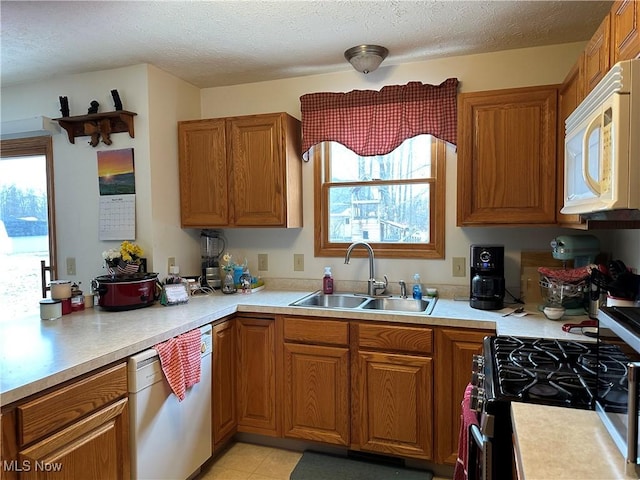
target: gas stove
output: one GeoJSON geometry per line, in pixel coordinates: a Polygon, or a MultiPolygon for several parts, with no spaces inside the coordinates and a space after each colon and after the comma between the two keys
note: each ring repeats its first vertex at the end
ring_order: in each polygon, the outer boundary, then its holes
{"type": "MultiPolygon", "coordinates": [[[[478,473],[473,477],[483,480],[502,480],[512,478],[514,460],[513,453],[511,415],[511,402],[522,402],[569,408],[595,410],[609,415],[611,424],[622,424],[620,415],[626,413],[629,394],[627,378],[632,378],[630,361],[637,361],[636,365],[640,371],[640,351],[636,351],[637,355],[630,355],[630,351],[621,340],[606,342],[604,336],[603,319],[600,324],[598,341],[579,341],[504,336],[484,337],[483,355],[474,357],[470,406],[477,414],[478,426],[470,428],[474,433],[468,445],[477,460],[472,469],[478,473]]],[[[629,338],[630,330],[618,328],[618,323],[606,321],[610,328],[620,330],[621,336],[629,338]]],[[[640,346],[640,330],[636,341],[640,346]]],[[[640,452],[640,441],[636,441],[640,452]]],[[[640,396],[635,403],[640,404],[640,396]]],[[[636,326],[640,329],[640,320],[636,326]]]]}
{"type": "Polygon", "coordinates": [[[514,401],[593,410],[597,383],[598,350],[596,342],[582,342],[562,340],[503,336],[485,337],[483,355],[475,358],[473,368],[476,373],[471,379],[476,388],[472,392],[472,407],[481,414],[488,409],[490,414],[514,401]]]}
{"type": "Polygon", "coordinates": [[[470,428],[474,433],[468,445],[477,460],[471,468],[475,473],[472,477],[484,480],[502,480],[512,478],[514,461],[513,454],[510,402],[523,402],[581,409],[594,409],[598,378],[598,351],[596,342],[589,342],[504,336],[485,337],[482,355],[474,357],[470,406],[477,413],[478,427],[470,428]]]}
{"type": "Polygon", "coordinates": [[[494,362],[495,400],[502,401],[515,401],[587,409],[593,408],[597,373],[597,352],[594,344],[557,340],[508,337],[495,337],[489,340],[489,348],[494,362]]]}

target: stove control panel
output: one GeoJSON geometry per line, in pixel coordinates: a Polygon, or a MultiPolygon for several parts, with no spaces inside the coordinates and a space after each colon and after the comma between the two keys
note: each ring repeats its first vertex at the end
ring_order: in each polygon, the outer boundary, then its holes
{"type": "Polygon", "coordinates": [[[485,359],[483,355],[473,355],[472,360],[472,368],[471,383],[473,387],[470,396],[470,408],[478,413],[482,412],[484,404],[485,398],[484,382],[485,378],[484,369],[485,363],[485,359]]]}
{"type": "Polygon", "coordinates": [[[483,386],[483,384],[485,376],[483,373],[479,372],[473,372],[471,377],[471,381],[472,385],[477,386],[483,386]]]}
{"type": "Polygon", "coordinates": [[[470,408],[474,411],[480,413],[482,412],[484,404],[485,393],[483,388],[475,386],[472,389],[470,399],[470,408]]]}
{"type": "Polygon", "coordinates": [[[482,372],[484,366],[485,360],[483,355],[473,355],[472,360],[472,371],[473,373],[482,372]]]}

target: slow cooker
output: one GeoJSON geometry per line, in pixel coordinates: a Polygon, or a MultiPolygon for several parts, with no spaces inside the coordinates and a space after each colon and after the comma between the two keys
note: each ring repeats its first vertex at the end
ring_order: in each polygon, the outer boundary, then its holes
{"type": "Polygon", "coordinates": [[[151,305],[158,299],[160,290],[157,278],[158,273],[136,273],[124,275],[107,275],[96,277],[92,282],[92,286],[93,290],[98,297],[98,305],[107,310],[121,311],[146,307],[151,305]]]}

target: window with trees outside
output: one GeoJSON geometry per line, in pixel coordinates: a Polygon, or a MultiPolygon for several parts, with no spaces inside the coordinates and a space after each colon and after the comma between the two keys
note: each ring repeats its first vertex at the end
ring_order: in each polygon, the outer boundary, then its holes
{"type": "Polygon", "coordinates": [[[342,256],[351,242],[362,241],[370,243],[379,257],[388,258],[444,258],[445,142],[430,135],[419,135],[408,139],[390,154],[373,156],[359,156],[338,142],[325,141],[313,147],[311,154],[315,165],[314,173],[315,179],[314,194],[315,209],[315,256],[342,256]]]}

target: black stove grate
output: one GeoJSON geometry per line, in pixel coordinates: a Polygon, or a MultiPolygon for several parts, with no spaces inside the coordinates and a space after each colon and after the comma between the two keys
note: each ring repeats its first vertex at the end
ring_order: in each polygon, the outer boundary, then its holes
{"type": "Polygon", "coordinates": [[[492,352],[495,380],[497,385],[496,400],[519,401],[586,409],[593,409],[597,377],[595,367],[597,363],[597,352],[594,344],[571,341],[547,339],[533,339],[517,337],[499,337],[492,338],[492,352]]]}

